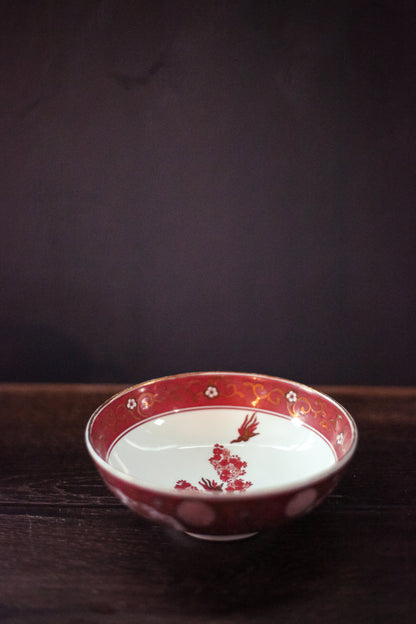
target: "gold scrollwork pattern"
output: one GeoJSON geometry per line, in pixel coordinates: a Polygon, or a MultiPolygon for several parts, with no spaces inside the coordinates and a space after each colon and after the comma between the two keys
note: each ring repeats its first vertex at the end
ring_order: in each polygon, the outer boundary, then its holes
{"type": "Polygon", "coordinates": [[[258,407],[260,402],[268,402],[274,405],[279,405],[284,394],[282,390],[274,388],[268,391],[263,384],[259,382],[246,382],[243,384],[247,387],[250,387],[254,398],[250,401],[253,407],[258,407]]]}
{"type": "Polygon", "coordinates": [[[216,377],[208,378],[203,381],[199,380],[193,381],[186,385],[186,389],[190,394],[195,403],[199,403],[207,398],[212,399],[219,397],[223,397],[227,400],[235,396],[242,398],[244,398],[244,393],[238,390],[236,384],[226,381],[216,377]]]}
{"type": "Polygon", "coordinates": [[[237,396],[241,398],[244,398],[244,393],[238,390],[237,389],[236,384],[232,383],[227,383],[226,387],[225,385],[225,389],[224,396],[228,399],[237,396]]]}
{"type": "Polygon", "coordinates": [[[291,402],[287,402],[288,411],[291,416],[296,417],[302,416],[311,415],[315,418],[326,418],[326,413],[324,407],[320,401],[315,404],[315,407],[313,407],[309,399],[305,397],[297,397],[296,401],[291,402]]]}
{"type": "Polygon", "coordinates": [[[328,416],[323,404],[321,401],[315,401],[313,405],[307,397],[297,397],[294,401],[287,400],[287,407],[289,415],[295,418],[306,418],[311,416],[318,421],[318,425],[326,429],[331,428],[331,426],[335,426],[335,420],[332,418],[328,419],[328,416]]]}
{"type": "Polygon", "coordinates": [[[190,383],[186,384],[186,388],[191,396],[195,403],[198,403],[201,399],[203,395],[207,388],[217,388],[216,381],[210,379],[202,384],[200,380],[191,381],[190,383]]]}

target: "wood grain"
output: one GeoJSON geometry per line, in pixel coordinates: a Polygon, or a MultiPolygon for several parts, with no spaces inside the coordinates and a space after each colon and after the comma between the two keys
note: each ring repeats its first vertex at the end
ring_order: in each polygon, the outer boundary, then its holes
{"type": "Polygon", "coordinates": [[[267,532],[244,542],[219,544],[201,542],[139,518],[124,508],[104,487],[84,447],[83,431],[91,411],[120,387],[103,385],[0,385],[1,426],[0,447],[0,620],[12,624],[106,622],[191,623],[272,622],[383,622],[410,621],[416,607],[414,596],[415,522],[414,442],[415,438],[416,388],[323,388],[352,412],[360,430],[360,444],[352,465],[334,493],[315,512],[275,532],[267,532]]]}

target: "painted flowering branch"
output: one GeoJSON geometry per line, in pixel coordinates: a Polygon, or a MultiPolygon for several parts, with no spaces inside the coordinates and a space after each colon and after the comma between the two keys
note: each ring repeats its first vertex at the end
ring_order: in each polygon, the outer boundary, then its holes
{"type": "MultiPolygon", "coordinates": [[[[232,455],[230,450],[219,444],[215,444],[212,455],[209,460],[210,464],[215,470],[221,482],[219,484],[217,481],[206,478],[201,478],[197,485],[202,486],[202,491],[211,492],[242,492],[248,489],[253,484],[249,481],[245,481],[241,478],[246,472],[247,462],[242,460],[238,455],[232,455]]],[[[201,491],[186,480],[178,480],[175,486],[175,489],[191,491],[201,491]]]]}
{"type": "MultiPolygon", "coordinates": [[[[216,443],[213,448],[209,462],[216,472],[221,483],[204,477],[199,480],[198,484],[202,489],[202,491],[219,492],[243,492],[252,486],[252,482],[243,480],[242,477],[246,474],[247,462],[243,460],[236,454],[231,454],[231,451],[223,445],[216,443]]],[[[229,443],[247,442],[250,438],[260,434],[256,430],[259,424],[255,413],[249,415],[248,413],[238,431],[239,437],[229,443]]],[[[175,484],[175,489],[191,491],[201,491],[186,480],[181,479],[175,484]]]]}

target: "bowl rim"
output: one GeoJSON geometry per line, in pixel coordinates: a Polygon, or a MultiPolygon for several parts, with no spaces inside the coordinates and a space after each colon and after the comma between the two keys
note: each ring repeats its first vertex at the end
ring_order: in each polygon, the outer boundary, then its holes
{"type": "MultiPolygon", "coordinates": [[[[282,377],[258,373],[220,371],[204,371],[175,374],[153,378],[127,387],[111,396],[95,409],[87,421],[84,436],[86,447],[95,464],[118,480],[152,494],[182,500],[186,498],[205,501],[209,500],[221,503],[253,500],[290,494],[297,491],[306,489],[340,473],[351,460],[357,448],[359,435],[357,424],[347,409],[329,395],[305,384],[282,377]],[[160,381],[170,380],[193,376],[197,377],[214,375],[221,376],[230,375],[246,377],[254,377],[292,384],[298,388],[312,392],[333,404],[348,419],[352,432],[352,436],[350,448],[340,460],[336,460],[330,467],[315,473],[309,478],[301,478],[282,486],[266,486],[257,488],[254,492],[245,492],[234,494],[210,491],[209,496],[203,491],[179,490],[154,486],[116,468],[110,464],[97,453],[90,439],[90,432],[97,417],[112,401],[132,391],[160,381]]],[[[174,413],[171,409],[154,416],[159,417],[174,413]]]]}

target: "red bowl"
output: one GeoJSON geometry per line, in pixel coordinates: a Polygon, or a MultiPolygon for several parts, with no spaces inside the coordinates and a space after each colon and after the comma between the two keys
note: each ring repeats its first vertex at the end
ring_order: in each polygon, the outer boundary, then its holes
{"type": "Polygon", "coordinates": [[[203,372],[177,375],[149,381],[127,389],[112,397],[93,413],[86,428],[86,445],[105,483],[122,502],[139,515],[201,538],[213,540],[241,539],[264,529],[270,529],[313,509],[331,492],[354,453],[358,437],[356,425],[347,411],[331,398],[307,386],[287,380],[263,375],[222,372],[203,372]]]}

